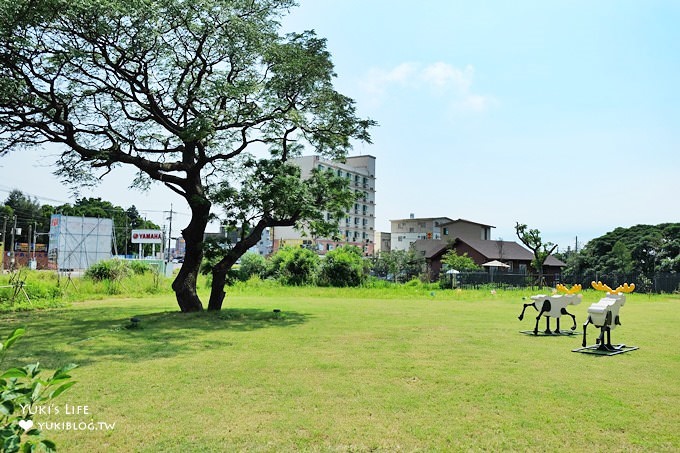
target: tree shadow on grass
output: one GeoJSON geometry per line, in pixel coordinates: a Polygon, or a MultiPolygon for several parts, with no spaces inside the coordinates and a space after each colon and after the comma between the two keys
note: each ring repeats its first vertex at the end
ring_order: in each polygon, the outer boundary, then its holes
{"type": "Polygon", "coordinates": [[[306,322],[311,315],[290,311],[271,311],[248,308],[231,308],[216,312],[205,312],[184,314],[179,312],[150,312],[142,306],[122,307],[83,308],[22,313],[0,314],[0,336],[4,340],[11,331],[18,327],[26,327],[26,335],[9,351],[3,367],[15,366],[39,361],[44,368],[57,368],[67,363],[76,363],[81,366],[104,361],[138,362],[187,354],[197,351],[232,347],[241,337],[237,333],[248,333],[259,329],[293,327],[306,322]]]}

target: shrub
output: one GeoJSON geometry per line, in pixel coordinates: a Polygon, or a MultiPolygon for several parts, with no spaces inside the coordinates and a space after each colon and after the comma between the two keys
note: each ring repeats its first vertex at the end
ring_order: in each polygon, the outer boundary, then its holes
{"type": "Polygon", "coordinates": [[[129,261],[125,262],[129,267],[132,272],[136,275],[143,275],[147,273],[152,271],[151,267],[148,263],[141,261],[129,261]]]}
{"type": "Polygon", "coordinates": [[[311,250],[298,247],[283,247],[277,251],[270,261],[270,265],[268,270],[268,274],[276,278],[285,284],[298,286],[313,283],[319,266],[319,257],[311,250]]]}
{"type": "Polygon", "coordinates": [[[249,279],[254,276],[262,278],[266,273],[267,267],[267,262],[265,258],[256,253],[248,252],[241,257],[240,266],[238,272],[240,280],[245,281],[249,280],[249,279]]]}
{"type": "Polygon", "coordinates": [[[361,250],[355,246],[347,246],[337,248],[327,253],[322,263],[319,279],[319,283],[324,286],[345,287],[354,287],[359,286],[365,281],[365,262],[362,256],[361,250]]]}
{"type": "Polygon", "coordinates": [[[111,259],[113,260],[101,261],[89,267],[85,272],[85,276],[95,281],[101,281],[105,280],[114,281],[118,281],[125,277],[130,275],[132,272],[130,268],[124,261],[117,259],[111,259]]]}

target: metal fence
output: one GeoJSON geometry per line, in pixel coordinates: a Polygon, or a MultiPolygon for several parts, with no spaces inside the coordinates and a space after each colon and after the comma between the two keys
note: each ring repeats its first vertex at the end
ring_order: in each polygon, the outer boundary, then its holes
{"type": "MultiPolygon", "coordinates": [[[[600,281],[613,288],[625,283],[635,283],[637,292],[654,293],[673,293],[680,292],[680,273],[657,273],[651,278],[639,273],[609,273],[605,274],[591,273],[573,275],[561,274],[544,274],[543,279],[543,286],[553,287],[560,283],[569,285],[580,284],[585,288],[590,288],[591,281],[600,281]]],[[[489,287],[501,289],[526,288],[533,288],[538,286],[537,276],[530,274],[520,274],[500,272],[495,273],[481,272],[463,272],[454,274],[441,274],[440,281],[441,288],[459,288],[466,289],[483,287],[489,287]]]]}
{"type": "Polygon", "coordinates": [[[570,274],[562,274],[562,282],[574,284],[579,283],[584,287],[590,287],[591,281],[601,281],[613,288],[624,283],[635,283],[636,287],[636,292],[655,293],[673,293],[680,292],[680,273],[655,273],[651,277],[641,273],[594,273],[570,274]]]}

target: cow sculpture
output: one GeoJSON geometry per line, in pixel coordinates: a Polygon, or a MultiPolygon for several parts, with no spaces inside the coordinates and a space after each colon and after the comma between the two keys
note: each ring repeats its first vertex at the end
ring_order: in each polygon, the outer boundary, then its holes
{"type": "Polygon", "coordinates": [[[570,315],[573,321],[572,332],[576,327],[576,321],[575,316],[568,312],[565,308],[569,305],[578,305],[582,299],[582,295],[577,293],[581,291],[581,285],[575,285],[570,289],[563,285],[557,285],[556,289],[564,294],[554,294],[550,296],[542,295],[530,296],[533,302],[525,304],[521,313],[518,318],[521,322],[523,319],[526,308],[530,306],[540,312],[536,318],[536,323],[533,331],[534,335],[538,335],[538,327],[540,318],[545,315],[546,319],[546,327],[545,334],[561,334],[560,327],[560,315],[570,315]],[[555,318],[557,326],[554,332],[550,330],[550,318],[555,318]]]}
{"type": "Polygon", "coordinates": [[[619,314],[619,310],[625,303],[625,294],[633,292],[635,288],[634,284],[629,285],[626,283],[613,290],[608,286],[599,282],[592,282],[593,288],[599,291],[606,291],[607,295],[599,301],[591,305],[588,309],[588,317],[583,327],[583,342],[582,346],[585,348],[587,343],[586,336],[586,329],[588,324],[592,324],[596,327],[600,328],[600,334],[596,342],[598,346],[597,349],[603,351],[615,351],[620,348],[611,344],[611,332],[617,325],[621,325],[619,314]],[[606,344],[605,341],[605,332],[606,334],[606,344]]]}

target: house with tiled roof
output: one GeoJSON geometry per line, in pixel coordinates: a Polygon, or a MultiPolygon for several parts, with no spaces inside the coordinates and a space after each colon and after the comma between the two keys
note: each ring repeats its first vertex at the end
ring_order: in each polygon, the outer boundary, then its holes
{"type": "Polygon", "coordinates": [[[409,250],[412,245],[419,240],[451,240],[458,238],[486,240],[490,239],[492,226],[470,221],[463,219],[454,220],[448,217],[438,217],[416,218],[412,213],[409,218],[403,219],[390,220],[391,226],[391,250],[409,250]]]}
{"type": "MultiPolygon", "coordinates": [[[[452,240],[418,240],[413,245],[414,249],[419,252],[425,258],[428,274],[431,281],[437,280],[442,267],[441,257],[449,250],[455,249],[457,254],[462,255],[466,253],[479,267],[492,261],[498,261],[507,266],[503,268],[503,272],[525,274],[529,272],[531,263],[534,258],[533,253],[516,242],[509,241],[456,238],[452,240]]],[[[558,274],[566,264],[553,256],[549,256],[544,265],[544,274],[558,274]]]]}

